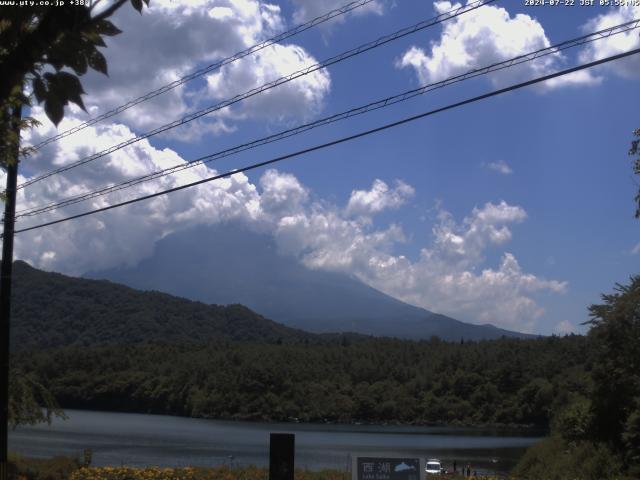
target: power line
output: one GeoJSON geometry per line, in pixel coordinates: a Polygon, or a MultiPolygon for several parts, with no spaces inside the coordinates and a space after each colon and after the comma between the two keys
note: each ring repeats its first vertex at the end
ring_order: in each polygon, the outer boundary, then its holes
{"type": "Polygon", "coordinates": [[[72,128],[48,138],[34,146],[36,150],[60,139],[80,131],[94,124],[123,112],[137,105],[169,91],[192,80],[224,66],[298,34],[322,23],[361,7],[376,0],[357,0],[343,6],[279,34],[252,46],[242,51],[211,64],[161,87],[80,124],[72,128]]]}
{"type": "Polygon", "coordinates": [[[22,210],[19,217],[30,216],[42,213],[131,187],[141,183],[231,155],[304,132],[331,123],[392,105],[421,94],[481,75],[504,69],[570,48],[638,28],[640,20],[635,20],[586,35],[485,67],[473,70],[463,74],[438,82],[427,85],[334,115],[247,143],[193,160],[187,163],[171,167],[90,192],[85,193],[43,206],[22,210]]]}
{"type": "Polygon", "coordinates": [[[446,111],[450,110],[495,96],[549,80],[616,60],[640,53],[640,48],[608,57],[530,80],[474,97],[433,110],[409,117],[365,131],[291,153],[265,161],[257,163],[183,185],[126,201],[48,222],[16,230],[14,233],[21,233],[61,223],[132,204],[192,187],[276,163],[288,159],[323,149],[360,138],[446,111]]]}
{"type": "Polygon", "coordinates": [[[556,44],[545,48],[484,67],[475,69],[460,75],[426,85],[358,107],[265,137],[192,160],[188,162],[124,181],[120,183],[77,195],[41,206],[29,208],[18,212],[17,218],[33,216],[51,211],[122,190],[158,178],[251,149],[305,132],[312,129],[376,110],[387,107],[425,93],[476,77],[508,68],[568,49],[632,30],[640,27],[640,18],[631,21],[556,44]]]}
{"type": "Polygon", "coordinates": [[[421,30],[439,24],[485,5],[495,2],[497,0],[477,0],[464,6],[459,6],[447,12],[441,14],[431,19],[422,21],[415,24],[379,38],[333,57],[267,83],[232,98],[198,111],[148,132],[125,141],[65,166],[56,169],[24,182],[16,188],[21,189],[42,180],[96,160],[132,144],[185,124],[203,116],[230,106],[241,101],[321,69],[340,62],[421,30]]]}

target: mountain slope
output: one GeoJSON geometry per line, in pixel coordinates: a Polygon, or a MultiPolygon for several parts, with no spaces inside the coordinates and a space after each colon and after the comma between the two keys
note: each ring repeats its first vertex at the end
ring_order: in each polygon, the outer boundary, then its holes
{"type": "Polygon", "coordinates": [[[89,273],[90,277],[107,279],[139,289],[157,290],[207,303],[226,304],[239,303],[288,326],[315,332],[351,331],[363,334],[415,339],[424,339],[436,335],[445,340],[474,340],[498,338],[502,336],[527,336],[488,325],[472,325],[404,303],[366,285],[357,279],[344,274],[307,269],[292,257],[280,255],[271,237],[254,233],[233,225],[202,227],[170,235],[158,242],[153,256],[135,267],[89,273]]]}
{"type": "Polygon", "coordinates": [[[171,343],[200,343],[216,340],[226,340],[273,343],[317,343],[322,340],[316,336],[275,323],[241,305],[219,306],[200,303],[158,292],[142,292],[106,281],[89,280],[40,271],[18,260],[14,265],[14,282],[12,292],[12,309],[11,342],[14,349],[46,348],[72,345],[77,346],[116,345],[154,342],[171,343]]]}

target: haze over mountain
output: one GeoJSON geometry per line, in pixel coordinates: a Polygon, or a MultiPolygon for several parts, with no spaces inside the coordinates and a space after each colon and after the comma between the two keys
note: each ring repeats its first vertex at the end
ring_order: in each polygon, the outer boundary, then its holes
{"type": "Polygon", "coordinates": [[[346,274],[309,269],[293,257],[280,254],[271,236],[255,233],[238,226],[228,225],[198,228],[169,235],[157,243],[153,256],[133,267],[87,273],[87,278],[106,279],[138,289],[162,291],[174,295],[211,304],[243,304],[266,317],[289,326],[313,332],[341,332],[350,331],[370,335],[417,339],[425,339],[435,335],[447,340],[467,339],[471,340],[490,339],[502,336],[527,336],[488,325],[472,325],[404,303],[381,292],[346,274]]]}
{"type": "Polygon", "coordinates": [[[242,305],[208,305],[158,292],[143,292],[110,282],[70,277],[61,274],[41,271],[17,260],[14,265],[11,342],[14,350],[28,350],[69,346],[88,347],[111,345],[130,345],[148,343],[183,344],[197,344],[220,340],[265,343],[296,343],[315,344],[332,340],[333,336],[320,336],[293,329],[264,318],[242,305]]]}

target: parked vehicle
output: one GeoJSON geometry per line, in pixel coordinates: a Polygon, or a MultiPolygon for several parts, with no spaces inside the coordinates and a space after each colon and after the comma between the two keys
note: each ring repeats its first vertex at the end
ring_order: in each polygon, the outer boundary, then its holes
{"type": "Polygon", "coordinates": [[[444,472],[442,468],[441,463],[438,459],[428,459],[427,461],[425,470],[427,475],[432,475],[436,474],[438,475],[444,472]]]}

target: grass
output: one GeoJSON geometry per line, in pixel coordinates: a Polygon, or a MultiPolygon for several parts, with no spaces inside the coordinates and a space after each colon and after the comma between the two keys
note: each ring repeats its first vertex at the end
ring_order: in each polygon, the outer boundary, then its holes
{"type": "Polygon", "coordinates": [[[67,457],[56,457],[49,459],[40,459],[28,458],[15,455],[10,455],[8,459],[8,476],[9,480],[65,480],[69,479],[71,475],[81,467],[81,463],[75,459],[67,457]]]}

